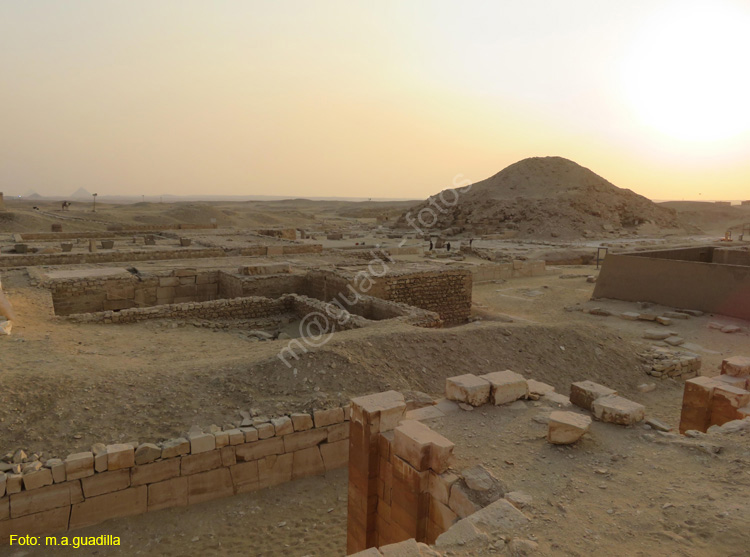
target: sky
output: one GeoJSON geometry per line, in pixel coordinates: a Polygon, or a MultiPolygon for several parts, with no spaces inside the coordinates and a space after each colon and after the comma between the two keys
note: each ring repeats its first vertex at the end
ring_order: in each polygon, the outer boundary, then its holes
{"type": "Polygon", "coordinates": [[[731,0],[568,0],[485,1],[345,0],[268,1],[236,0],[0,0],[0,190],[10,194],[68,195],[80,187],[104,195],[280,195],[322,197],[425,198],[459,181],[481,181],[520,159],[535,156],[563,156],[585,166],[615,184],[654,199],[750,199],[750,1],[731,0]]]}

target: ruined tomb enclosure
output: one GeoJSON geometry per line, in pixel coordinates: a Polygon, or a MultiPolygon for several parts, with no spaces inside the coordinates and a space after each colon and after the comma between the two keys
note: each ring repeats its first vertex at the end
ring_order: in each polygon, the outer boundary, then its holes
{"type": "Polygon", "coordinates": [[[116,278],[56,279],[46,283],[51,290],[55,312],[59,315],[72,315],[77,322],[96,323],[128,323],[154,319],[177,318],[230,319],[260,319],[291,314],[301,319],[310,314],[324,315],[330,328],[337,331],[368,326],[373,322],[393,319],[424,327],[437,327],[443,324],[437,314],[399,303],[361,295],[349,303],[330,303],[309,295],[315,293],[304,274],[284,274],[260,276],[246,276],[218,271],[197,271],[193,269],[179,269],[171,272],[145,276],[120,276],[116,278]]]}
{"type": "Polygon", "coordinates": [[[593,294],[593,298],[606,298],[630,301],[645,301],[678,308],[692,309],[750,320],[750,252],[739,249],[705,246],[691,248],[617,254],[609,254],[605,259],[593,294]]]}
{"type": "Polygon", "coordinates": [[[353,300],[355,292],[437,313],[445,324],[458,324],[466,322],[470,318],[473,280],[471,271],[464,269],[449,269],[437,271],[392,270],[385,273],[379,268],[372,272],[369,267],[357,272],[352,271],[346,272],[321,270],[308,273],[308,291],[311,296],[325,301],[338,300],[353,300]]]}

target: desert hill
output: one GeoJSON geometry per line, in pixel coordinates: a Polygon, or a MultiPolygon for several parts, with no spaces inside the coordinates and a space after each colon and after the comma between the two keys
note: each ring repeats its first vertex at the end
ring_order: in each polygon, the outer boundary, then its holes
{"type": "MultiPolygon", "coordinates": [[[[424,225],[436,233],[448,229],[447,233],[454,234],[463,232],[474,234],[506,233],[523,237],[546,238],[552,237],[573,238],[611,232],[634,230],[645,225],[651,230],[677,229],[680,225],[674,210],[657,205],[646,198],[626,189],[619,188],[590,170],[562,157],[533,157],[514,163],[490,178],[459,191],[458,198],[449,190],[409,209],[412,219],[426,208],[437,214],[437,222],[430,226],[431,215],[423,212],[424,225]]],[[[397,228],[411,228],[404,213],[396,223],[397,228]]]]}

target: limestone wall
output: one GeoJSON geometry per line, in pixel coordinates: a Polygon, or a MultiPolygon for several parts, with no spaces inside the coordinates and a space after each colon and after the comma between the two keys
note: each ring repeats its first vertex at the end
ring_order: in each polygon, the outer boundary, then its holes
{"type": "MultiPolygon", "coordinates": [[[[318,244],[263,246],[255,246],[234,251],[230,250],[226,251],[222,248],[182,248],[170,250],[134,250],[120,251],[112,250],[78,253],[28,254],[6,254],[0,255],[0,268],[7,268],[52,265],[66,265],[90,263],[104,263],[167,260],[201,258],[222,258],[227,256],[238,255],[254,257],[270,255],[305,254],[321,253],[322,246],[318,244]]],[[[106,235],[99,234],[94,237],[105,237],[106,235]]],[[[76,237],[85,237],[78,234],[76,237]]]]}
{"type": "Polygon", "coordinates": [[[225,256],[224,250],[220,248],[182,248],[171,250],[160,250],[104,251],[77,253],[36,254],[6,254],[0,255],[0,268],[55,265],[70,265],[75,264],[125,262],[204,258],[220,258],[225,256]]]}
{"type": "Polygon", "coordinates": [[[219,298],[219,277],[217,271],[198,271],[194,269],[179,269],[142,277],[134,276],[120,278],[57,279],[44,283],[51,291],[56,315],[122,310],[130,308],[141,308],[159,305],[213,300],[219,298]]]}
{"type": "Polygon", "coordinates": [[[342,407],[306,413],[298,413],[273,419],[244,420],[245,426],[233,429],[191,434],[157,444],[145,443],[135,446],[129,444],[95,445],[91,451],[72,454],[65,459],[49,459],[43,465],[39,461],[16,464],[10,474],[0,473],[0,544],[7,544],[11,535],[49,535],[94,525],[113,518],[135,515],[170,507],[189,505],[273,486],[307,476],[318,475],[346,465],[348,461],[349,407],[342,407]]]}

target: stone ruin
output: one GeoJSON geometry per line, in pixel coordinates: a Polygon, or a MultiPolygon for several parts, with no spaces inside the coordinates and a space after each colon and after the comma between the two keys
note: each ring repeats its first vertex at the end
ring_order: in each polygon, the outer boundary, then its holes
{"type": "Polygon", "coordinates": [[[696,377],[685,382],[679,430],[683,434],[696,431],[706,433],[710,428],[724,426],[725,424],[750,417],[750,357],[736,356],[722,360],[720,375],[715,377],[696,377]]]}

